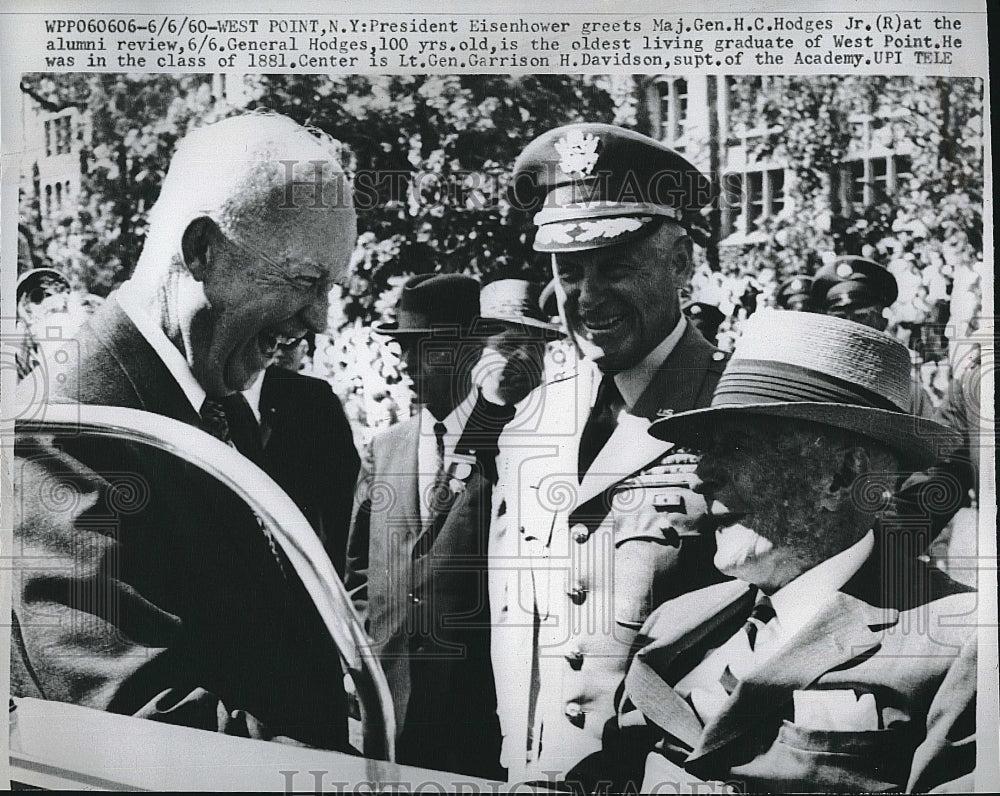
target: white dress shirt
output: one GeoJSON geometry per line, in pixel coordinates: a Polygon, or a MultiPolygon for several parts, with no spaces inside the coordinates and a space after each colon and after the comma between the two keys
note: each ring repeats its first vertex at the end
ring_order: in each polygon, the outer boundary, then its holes
{"type": "Polygon", "coordinates": [[[742,629],[711,653],[676,684],[675,689],[683,698],[688,698],[705,724],[719,713],[729,696],[720,681],[727,666],[737,680],[742,679],[772,658],[829,603],[869,557],[874,549],[874,534],[870,530],[863,538],[850,547],[803,573],[769,597],[776,616],[759,629],[752,651],[747,636],[742,629]]]}
{"type": "MultiPolygon", "coordinates": [[[[439,420],[424,406],[419,413],[420,423],[418,449],[418,483],[421,524],[425,525],[429,517],[429,500],[434,484],[438,468],[437,441],[434,426],[439,420]]],[[[473,389],[467,397],[441,421],[445,426],[445,432],[443,437],[445,458],[452,456],[474,408],[478,395],[478,389],[473,389]]]]}

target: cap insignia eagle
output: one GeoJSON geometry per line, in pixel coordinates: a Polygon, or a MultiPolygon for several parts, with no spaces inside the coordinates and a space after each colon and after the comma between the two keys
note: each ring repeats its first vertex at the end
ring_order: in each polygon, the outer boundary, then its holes
{"type": "Polygon", "coordinates": [[[599,157],[597,150],[600,142],[599,138],[592,134],[585,134],[579,130],[571,130],[564,136],[557,140],[554,146],[556,150],[560,155],[559,168],[568,175],[578,174],[582,176],[588,176],[596,164],[599,157]]]}

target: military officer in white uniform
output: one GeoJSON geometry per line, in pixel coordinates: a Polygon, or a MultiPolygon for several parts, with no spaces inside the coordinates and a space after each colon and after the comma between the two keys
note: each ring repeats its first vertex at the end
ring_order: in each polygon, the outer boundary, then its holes
{"type": "Polygon", "coordinates": [[[503,740],[502,759],[511,781],[571,781],[573,767],[600,747],[604,725],[614,717],[614,693],[623,679],[635,634],[652,609],[664,600],[722,578],[711,565],[711,541],[692,530],[703,501],[687,488],[696,456],[646,434],[654,418],[707,405],[727,359],[684,319],[677,291],[690,279],[699,210],[709,202],[709,180],[679,154],[646,136],[607,124],[575,124],[550,131],[529,144],[516,162],[511,200],[534,213],[536,250],[550,253],[565,324],[584,358],[575,375],[545,385],[526,402],[500,439],[505,465],[491,537],[492,651],[503,740]]]}

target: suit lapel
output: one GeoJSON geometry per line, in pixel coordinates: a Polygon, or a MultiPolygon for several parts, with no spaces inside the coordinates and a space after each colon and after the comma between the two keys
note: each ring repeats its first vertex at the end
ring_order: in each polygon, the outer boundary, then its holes
{"type": "Polygon", "coordinates": [[[697,746],[703,730],[703,725],[690,706],[671,686],[668,672],[673,661],[682,653],[696,646],[715,630],[728,623],[738,621],[750,611],[753,592],[749,585],[741,581],[729,581],[698,593],[698,599],[685,601],[684,610],[658,612],[651,620],[652,625],[645,628],[653,641],[638,652],[629,669],[625,684],[626,692],[634,705],[650,720],[693,749],[697,746]]]}
{"type": "Polygon", "coordinates": [[[200,416],[166,366],[112,295],[91,318],[90,331],[97,343],[106,347],[130,383],[138,399],[141,409],[166,416],[193,425],[199,425],[200,416]]]}
{"type": "Polygon", "coordinates": [[[405,526],[408,538],[414,538],[421,533],[421,511],[419,499],[419,415],[399,424],[386,432],[387,449],[386,454],[386,466],[381,470],[388,486],[392,488],[399,501],[398,513],[394,512],[394,519],[399,518],[405,526]]]}
{"type": "MultiPolygon", "coordinates": [[[[673,447],[673,443],[656,439],[647,433],[652,420],[668,412],[681,412],[696,408],[703,381],[716,350],[689,324],[680,340],[629,413],[623,413],[614,432],[597,456],[585,476],[578,491],[577,506],[581,505],[664,454],[673,447]]],[[[577,450],[581,435],[577,435],[577,450]]]]}
{"type": "Polygon", "coordinates": [[[699,743],[690,757],[690,762],[721,748],[743,733],[760,724],[762,718],[782,708],[792,696],[794,691],[804,689],[826,672],[875,648],[880,644],[881,634],[873,631],[870,626],[887,626],[895,623],[898,617],[897,610],[879,608],[839,591],[834,599],[767,664],[740,681],[721,712],[706,726],[699,743]]]}

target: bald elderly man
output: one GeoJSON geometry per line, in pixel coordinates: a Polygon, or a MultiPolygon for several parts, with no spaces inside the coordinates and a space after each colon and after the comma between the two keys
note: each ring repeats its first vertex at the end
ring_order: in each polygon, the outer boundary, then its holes
{"type": "MultiPolygon", "coordinates": [[[[17,541],[20,551],[39,565],[24,569],[13,594],[12,692],[209,730],[260,738],[285,737],[324,748],[347,747],[346,712],[338,652],[289,564],[246,506],[177,459],[118,441],[63,440],[59,451],[42,438],[19,440],[17,541]],[[112,485],[124,477],[146,486],[135,505],[123,506],[112,485]],[[58,506],[46,497],[47,485],[57,478],[72,494],[58,506]]],[[[211,433],[261,464],[261,439],[251,410],[241,394],[268,364],[279,345],[325,329],[330,284],[344,273],[356,238],[356,217],[334,141],[281,116],[257,114],[231,118],[193,131],[179,143],[153,210],[145,245],[132,277],[110,296],[67,349],[71,362],[64,381],[50,385],[54,400],[126,407],[162,415],[211,433]]]]}

